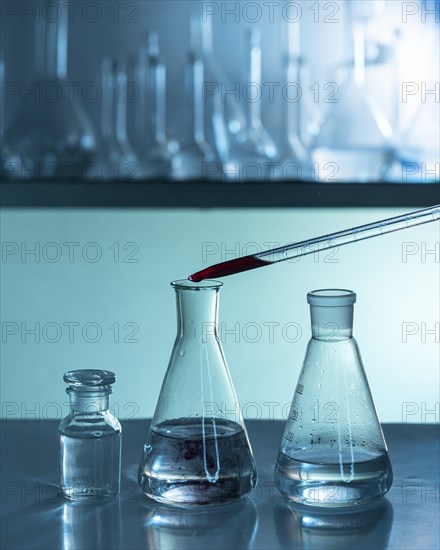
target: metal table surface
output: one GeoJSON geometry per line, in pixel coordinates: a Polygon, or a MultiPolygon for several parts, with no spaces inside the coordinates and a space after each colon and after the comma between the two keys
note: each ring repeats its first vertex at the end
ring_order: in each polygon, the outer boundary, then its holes
{"type": "Polygon", "coordinates": [[[150,502],[139,490],[135,479],[149,421],[141,420],[123,423],[122,489],[120,500],[86,504],[68,502],[60,496],[58,486],[58,452],[57,423],[44,421],[1,421],[1,548],[31,550],[134,549],[263,549],[296,548],[323,550],[359,549],[378,550],[382,549],[427,550],[440,548],[440,498],[439,469],[440,425],[388,424],[384,428],[394,472],[394,485],[386,497],[370,507],[342,513],[330,513],[314,508],[293,508],[280,497],[272,482],[273,467],[285,423],[278,421],[258,421],[246,423],[258,466],[259,482],[253,493],[237,505],[191,511],[167,507],[150,502]]]}

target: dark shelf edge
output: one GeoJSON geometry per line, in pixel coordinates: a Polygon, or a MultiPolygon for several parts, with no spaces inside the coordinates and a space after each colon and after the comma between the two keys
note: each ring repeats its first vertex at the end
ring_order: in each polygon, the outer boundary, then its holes
{"type": "Polygon", "coordinates": [[[29,182],[21,183],[3,182],[0,186],[0,207],[5,208],[181,208],[249,208],[318,207],[394,207],[429,206],[440,203],[440,184],[391,184],[387,183],[367,184],[334,184],[297,182],[285,183],[244,183],[202,182],[140,182],[96,183],[54,182],[49,183],[29,182]]]}

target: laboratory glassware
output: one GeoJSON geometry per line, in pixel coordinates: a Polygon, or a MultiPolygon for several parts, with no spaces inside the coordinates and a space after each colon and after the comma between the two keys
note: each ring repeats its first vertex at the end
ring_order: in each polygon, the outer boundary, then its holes
{"type": "Polygon", "coordinates": [[[205,123],[205,133],[208,141],[212,146],[216,146],[217,140],[215,127],[212,123],[212,118],[216,116],[216,99],[224,106],[223,113],[226,130],[229,139],[240,131],[245,126],[245,116],[241,105],[234,93],[229,93],[235,88],[217,57],[214,48],[214,35],[213,16],[203,14],[203,3],[191,2],[191,9],[192,26],[191,32],[196,35],[196,40],[200,47],[204,63],[204,95],[206,112],[205,123]]]}
{"type": "Polygon", "coordinates": [[[211,18],[202,19],[201,4],[191,3],[191,42],[193,50],[199,52],[203,62],[202,102],[203,106],[204,138],[215,156],[215,162],[210,162],[205,165],[204,179],[228,179],[228,174],[233,174],[233,179],[238,179],[237,172],[238,160],[231,157],[231,135],[235,135],[243,125],[244,120],[239,103],[233,101],[229,95],[224,93],[224,88],[228,85],[226,77],[216,59],[213,48],[213,31],[211,18]]]}
{"type": "Polygon", "coordinates": [[[399,170],[396,174],[396,178],[403,183],[413,183],[417,182],[424,183],[440,182],[440,103],[435,101],[431,96],[426,102],[421,104],[410,125],[403,136],[402,143],[398,152],[399,170]]]}
{"type": "Polygon", "coordinates": [[[4,115],[5,111],[4,106],[6,99],[3,95],[5,92],[5,63],[3,57],[0,55],[0,180],[19,177],[21,165],[21,160],[18,154],[11,149],[5,138],[5,124],[4,115]]]}
{"type": "MultiPolygon", "coordinates": [[[[424,25],[424,36],[420,38],[420,42],[418,54],[425,62],[425,75],[425,83],[418,86],[419,90],[403,97],[401,107],[406,103],[413,106],[415,101],[419,104],[415,112],[410,118],[410,124],[403,129],[398,158],[399,169],[398,176],[398,181],[405,183],[432,183],[440,181],[440,105],[438,87],[427,83],[438,81],[440,77],[439,64],[440,39],[437,25],[429,26],[424,25]]],[[[437,15],[440,8],[437,3],[437,15]]],[[[409,86],[415,86],[410,81],[409,86]]]]}
{"type": "Polygon", "coordinates": [[[59,0],[53,1],[44,0],[38,7],[45,16],[36,18],[35,29],[36,49],[36,80],[28,86],[36,92],[27,94],[18,111],[5,132],[5,137],[12,150],[16,151],[22,160],[22,179],[55,178],[76,178],[84,176],[95,155],[96,147],[94,131],[78,95],[72,93],[72,88],[67,81],[68,22],[69,7],[68,2],[59,0]]]}
{"type": "Polygon", "coordinates": [[[312,332],[286,424],[274,473],[275,484],[282,494],[293,501],[314,506],[347,506],[363,504],[386,494],[392,485],[392,470],[386,445],[376,412],[356,341],[352,333],[354,304],[356,300],[356,294],[350,290],[329,289],[309,292],[307,298],[311,311],[312,332]]]}
{"type": "Polygon", "coordinates": [[[175,290],[178,320],[177,335],[154,415],[139,466],[139,484],[143,492],[149,497],[163,503],[185,506],[222,504],[237,501],[252,490],[256,483],[256,468],[244,423],[217,332],[218,316],[218,296],[222,283],[209,281],[199,284],[181,280],[171,283],[175,290]]]}
{"type": "Polygon", "coordinates": [[[185,128],[186,134],[179,143],[179,151],[174,157],[172,163],[172,177],[177,180],[206,179],[211,167],[217,162],[217,158],[213,150],[207,142],[205,136],[205,105],[203,101],[204,62],[199,48],[192,45],[185,68],[186,94],[186,104],[185,108],[186,120],[185,128]]]}
{"type": "Polygon", "coordinates": [[[365,48],[366,44],[365,31],[366,20],[364,14],[355,8],[356,2],[346,4],[352,29],[353,47],[353,64],[349,72],[347,80],[342,85],[335,102],[331,104],[323,121],[320,131],[311,144],[310,151],[313,161],[316,180],[329,178],[335,182],[382,182],[386,176],[394,157],[393,132],[389,122],[371,93],[366,82],[366,59],[365,48]]]}
{"type": "Polygon", "coordinates": [[[211,179],[207,176],[218,170],[211,170],[215,164],[218,169],[218,159],[213,148],[207,142],[205,133],[206,107],[204,99],[205,64],[202,51],[202,42],[198,20],[192,10],[190,20],[190,48],[185,66],[185,75],[184,120],[183,124],[185,133],[179,144],[179,152],[173,159],[173,166],[172,177],[177,180],[204,179],[211,179]]]}
{"type": "MultiPolygon", "coordinates": [[[[245,52],[246,56],[244,85],[248,88],[245,104],[245,126],[231,139],[231,155],[240,162],[240,179],[244,180],[267,179],[273,179],[273,172],[278,152],[277,148],[273,140],[263,125],[262,116],[262,62],[261,39],[261,29],[254,27],[245,32],[245,52]]],[[[236,179],[236,174],[232,174],[233,179],[236,179]]]]}
{"type": "Polygon", "coordinates": [[[121,462],[121,425],[109,409],[109,397],[116,378],[113,372],[102,370],[75,370],[65,373],[64,380],[69,386],[66,390],[70,400],[70,414],[59,424],[61,483],[62,495],[71,500],[88,501],[118,496],[120,488],[121,462]]]}
{"type": "Polygon", "coordinates": [[[231,168],[235,170],[235,163],[232,164],[230,153],[230,132],[236,133],[241,126],[243,121],[240,117],[240,108],[222,93],[226,80],[221,80],[225,76],[216,60],[213,49],[212,22],[210,18],[203,22],[200,3],[191,3],[191,41],[194,50],[198,51],[203,60],[203,67],[202,98],[204,114],[204,134],[206,141],[216,156],[216,161],[206,165],[205,179],[219,179],[224,178],[231,168]],[[226,119],[226,110],[230,118],[228,123],[226,119]]]}
{"type": "Polygon", "coordinates": [[[405,24],[401,29],[403,37],[400,47],[399,58],[399,70],[401,77],[399,84],[400,131],[395,165],[393,167],[392,180],[401,183],[432,183],[440,181],[440,107],[438,83],[440,79],[440,35],[438,26],[440,11],[440,4],[434,0],[430,2],[424,2],[426,8],[431,10],[425,22],[409,27],[405,24]]]}
{"type": "Polygon", "coordinates": [[[328,250],[342,246],[415,226],[440,220],[440,204],[404,215],[383,220],[299,242],[293,243],[256,254],[246,256],[214,265],[190,275],[189,280],[197,282],[214,277],[222,277],[262,267],[290,259],[296,258],[316,252],[318,245],[328,250]]]}
{"type": "Polygon", "coordinates": [[[285,37],[286,46],[282,66],[282,77],[283,85],[281,127],[281,144],[279,148],[280,153],[276,163],[275,174],[275,180],[312,180],[313,174],[311,167],[312,163],[307,146],[312,138],[318,133],[320,117],[317,110],[309,100],[309,96],[303,92],[307,87],[305,74],[307,67],[302,51],[301,42],[301,21],[294,23],[282,20],[281,29],[281,35],[285,37]]]}
{"type": "MultiPolygon", "coordinates": [[[[299,126],[300,122],[298,102],[293,103],[284,98],[282,105],[283,109],[281,123],[281,133],[283,141],[280,151],[280,155],[277,160],[274,175],[274,180],[299,180],[308,179],[310,168],[307,166],[311,164],[307,151],[300,138],[299,126]]],[[[286,83],[295,82],[294,78],[297,78],[301,61],[287,56],[285,60],[285,65],[286,83]]]]}
{"type": "Polygon", "coordinates": [[[178,148],[177,142],[167,139],[166,126],[166,66],[160,51],[159,36],[158,31],[151,31],[147,35],[140,49],[139,56],[138,79],[140,92],[139,111],[137,119],[138,126],[136,144],[143,178],[165,178],[170,175],[172,168],[172,158],[178,148]]]}
{"type": "Polygon", "coordinates": [[[101,71],[102,93],[101,116],[101,136],[99,144],[99,154],[97,160],[98,171],[103,180],[116,181],[139,177],[140,170],[139,161],[127,137],[127,71],[124,61],[107,56],[102,61],[101,71]]]}

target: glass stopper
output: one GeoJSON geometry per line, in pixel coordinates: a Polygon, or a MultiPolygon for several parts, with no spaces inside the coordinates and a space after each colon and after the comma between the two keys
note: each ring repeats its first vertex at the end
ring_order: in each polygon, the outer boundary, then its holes
{"type": "Polygon", "coordinates": [[[63,378],[65,382],[73,386],[108,386],[116,382],[116,376],[113,372],[104,370],[82,369],[84,370],[76,370],[65,373],[63,378]]]}

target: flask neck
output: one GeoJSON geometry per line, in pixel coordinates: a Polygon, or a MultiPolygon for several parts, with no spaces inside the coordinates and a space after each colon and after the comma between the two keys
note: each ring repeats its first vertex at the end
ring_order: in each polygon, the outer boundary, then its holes
{"type": "Polygon", "coordinates": [[[354,309],[353,305],[340,306],[334,307],[323,307],[311,304],[310,309],[311,311],[312,337],[317,340],[326,341],[340,341],[352,338],[353,332],[353,315],[354,309]]]}
{"type": "Polygon", "coordinates": [[[80,391],[70,388],[66,390],[69,395],[71,412],[77,414],[79,413],[88,415],[105,411],[109,409],[109,396],[112,391],[80,391]]]}
{"type": "Polygon", "coordinates": [[[127,107],[125,95],[125,91],[127,88],[127,71],[125,65],[118,60],[107,57],[103,60],[102,67],[102,73],[101,77],[102,81],[103,94],[101,124],[103,137],[109,141],[116,140],[119,144],[124,145],[127,143],[127,107]]]}
{"type": "Polygon", "coordinates": [[[139,58],[138,76],[140,92],[139,111],[139,115],[136,122],[138,127],[138,138],[149,145],[149,147],[158,146],[164,143],[166,139],[166,66],[161,56],[159,40],[159,36],[157,31],[151,31],[147,35],[145,40],[140,49],[139,58]]]}
{"type": "Polygon", "coordinates": [[[44,0],[38,7],[40,11],[38,20],[36,24],[36,30],[35,37],[36,65],[38,77],[43,77],[47,79],[57,78],[62,79],[66,77],[67,71],[67,50],[68,28],[68,19],[69,7],[68,2],[61,2],[61,0],[52,1],[44,0]]]}
{"type": "Polygon", "coordinates": [[[177,336],[181,338],[203,339],[217,335],[218,315],[218,288],[212,288],[199,290],[176,288],[177,312],[177,336]]]}
{"type": "MultiPolygon", "coordinates": [[[[260,32],[256,29],[253,29],[247,32],[246,37],[246,82],[250,85],[255,86],[259,89],[261,89],[262,83],[262,63],[261,40],[260,32]]],[[[248,127],[253,126],[260,126],[262,121],[261,112],[261,101],[247,101],[247,121],[248,127]]]]}
{"type": "Polygon", "coordinates": [[[196,143],[204,142],[204,103],[203,94],[204,72],[204,62],[200,52],[196,50],[191,50],[185,69],[186,75],[187,112],[189,127],[189,133],[196,143]]]}

